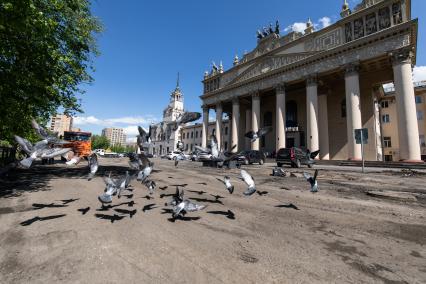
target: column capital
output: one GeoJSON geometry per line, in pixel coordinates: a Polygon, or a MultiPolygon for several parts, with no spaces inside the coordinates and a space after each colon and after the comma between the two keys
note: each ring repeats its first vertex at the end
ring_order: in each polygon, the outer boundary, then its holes
{"type": "Polygon", "coordinates": [[[238,97],[234,97],[233,99],[232,97],[232,103],[233,105],[238,104],[239,104],[239,98],[238,97]]]}
{"type": "Polygon", "coordinates": [[[256,91],[252,93],[252,98],[255,99],[260,99],[260,91],[256,91]]]}
{"type": "Polygon", "coordinates": [[[210,107],[207,105],[202,105],[201,107],[204,112],[209,111],[210,107]]]}
{"type": "Polygon", "coordinates": [[[358,62],[353,62],[344,66],[345,72],[345,76],[349,76],[354,75],[359,73],[360,66],[358,62]]]}
{"type": "Polygon", "coordinates": [[[313,75],[309,75],[306,79],[306,85],[308,86],[312,86],[317,85],[317,75],[315,74],[311,74],[313,75]]]}
{"type": "Polygon", "coordinates": [[[391,61],[393,65],[396,65],[404,63],[408,63],[412,64],[412,58],[414,57],[414,53],[412,48],[406,48],[404,49],[398,50],[389,54],[391,61]]]}
{"type": "Polygon", "coordinates": [[[222,102],[218,101],[220,102],[216,102],[216,109],[222,109],[222,102]]]}
{"type": "Polygon", "coordinates": [[[275,86],[276,92],[277,93],[285,93],[285,83],[280,83],[275,86]]]}

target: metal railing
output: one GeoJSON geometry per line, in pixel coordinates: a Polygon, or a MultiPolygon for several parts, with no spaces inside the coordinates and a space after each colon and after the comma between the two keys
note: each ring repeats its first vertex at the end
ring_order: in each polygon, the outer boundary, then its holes
{"type": "Polygon", "coordinates": [[[14,161],[15,159],[16,152],[16,148],[12,147],[0,147],[0,167],[1,167],[10,163],[14,161]]]}

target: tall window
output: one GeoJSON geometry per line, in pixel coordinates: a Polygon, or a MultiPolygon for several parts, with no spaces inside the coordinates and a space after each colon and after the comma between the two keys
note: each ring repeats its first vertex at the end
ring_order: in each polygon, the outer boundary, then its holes
{"type": "Polygon", "coordinates": [[[195,134],[195,138],[198,138],[198,131],[196,131],[195,134]]]}
{"type": "Polygon", "coordinates": [[[212,131],[212,135],[215,135],[215,129],[213,127],[212,131]]]}
{"type": "Polygon", "coordinates": [[[387,100],[385,100],[381,102],[381,107],[384,108],[388,108],[389,106],[389,101],[387,100]]]}
{"type": "Polygon", "coordinates": [[[417,104],[421,104],[422,102],[422,97],[420,96],[415,96],[415,103],[417,104]]]}
{"type": "Polygon", "coordinates": [[[393,159],[392,155],[384,155],[385,160],[386,162],[390,162],[394,160],[393,159]]]}
{"type": "Polygon", "coordinates": [[[225,133],[223,134],[228,135],[228,127],[225,127],[225,133]]]}
{"type": "Polygon", "coordinates": [[[382,115],[382,122],[385,123],[389,123],[390,122],[390,118],[389,114],[386,114],[382,115]]]}
{"type": "Polygon", "coordinates": [[[423,115],[424,117],[423,112],[423,111],[417,111],[417,120],[423,120],[423,115]]]}
{"type": "Polygon", "coordinates": [[[422,147],[426,147],[425,135],[419,135],[419,140],[421,148],[422,147]]]}
{"type": "Polygon", "coordinates": [[[183,133],[183,139],[185,139],[185,133],[183,133]]]}
{"type": "Polygon", "coordinates": [[[272,112],[266,112],[264,115],[264,124],[265,128],[267,126],[272,126],[272,112]]]}
{"type": "Polygon", "coordinates": [[[341,102],[341,117],[344,118],[346,117],[346,99],[343,99],[341,102]]]}
{"type": "MultiPolygon", "coordinates": [[[[191,132],[191,138],[193,138],[194,134],[194,132],[191,132]]],[[[192,149],[191,148],[191,150],[192,150],[192,149]]]]}
{"type": "Polygon", "coordinates": [[[297,104],[294,100],[287,102],[286,107],[286,127],[296,127],[298,126],[297,117],[297,104]]]}
{"type": "Polygon", "coordinates": [[[389,148],[393,147],[392,146],[391,141],[391,137],[383,137],[384,147],[389,148]]]}

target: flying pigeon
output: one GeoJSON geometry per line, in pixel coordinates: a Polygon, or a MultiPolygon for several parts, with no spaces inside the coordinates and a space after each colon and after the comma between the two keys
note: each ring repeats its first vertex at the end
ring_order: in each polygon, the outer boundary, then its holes
{"type": "Polygon", "coordinates": [[[93,178],[96,173],[98,169],[98,161],[96,153],[92,153],[88,158],[88,162],[90,170],[88,178],[89,181],[93,178]]]}
{"type": "Polygon", "coordinates": [[[57,134],[59,133],[52,133],[54,134],[49,133],[46,129],[40,126],[35,120],[34,118],[31,123],[33,128],[40,139],[45,140],[50,144],[65,144],[69,142],[57,138],[57,134]]]}
{"type": "Polygon", "coordinates": [[[241,170],[241,179],[247,184],[248,188],[243,194],[247,196],[249,196],[256,192],[256,189],[253,177],[246,171],[245,170],[241,170]]]}
{"type": "Polygon", "coordinates": [[[234,190],[234,186],[232,185],[230,181],[230,177],[225,175],[224,180],[222,180],[218,178],[216,179],[223,183],[226,187],[226,189],[230,192],[228,193],[232,194],[234,190]]]}
{"type": "Polygon", "coordinates": [[[151,180],[148,180],[144,182],[145,186],[148,188],[150,196],[151,195],[153,194],[156,187],[156,185],[155,181],[151,180]]]}
{"type": "MultiPolygon", "coordinates": [[[[190,201],[186,199],[178,203],[173,207],[173,212],[172,216],[174,220],[175,219],[186,214],[188,212],[190,212],[199,211],[204,209],[208,206],[204,205],[199,205],[190,201]]],[[[184,192],[183,190],[181,194],[179,194],[179,199],[176,199],[176,201],[184,199],[183,198],[184,192]]]]}
{"type": "Polygon", "coordinates": [[[184,190],[183,189],[180,193],[178,186],[176,186],[176,191],[174,195],[172,196],[172,200],[166,203],[165,202],[165,206],[175,206],[183,201],[184,190]]]}
{"type": "Polygon", "coordinates": [[[251,139],[251,142],[255,142],[258,139],[265,135],[271,131],[272,131],[272,127],[268,126],[270,127],[266,127],[260,128],[257,132],[251,131],[249,131],[249,132],[245,134],[245,138],[246,137],[251,139]]]}
{"type": "Polygon", "coordinates": [[[60,156],[72,150],[71,148],[47,148],[45,149],[35,150],[31,153],[29,157],[22,160],[19,163],[22,167],[27,168],[31,167],[33,161],[38,158],[44,159],[48,159],[53,158],[57,156],[60,156]]]}
{"type": "Polygon", "coordinates": [[[311,186],[311,190],[310,191],[314,193],[317,192],[318,192],[318,186],[317,181],[318,169],[316,169],[313,178],[309,173],[303,172],[304,176],[308,182],[309,182],[311,186]]]}
{"type": "Polygon", "coordinates": [[[155,165],[151,162],[149,162],[147,166],[146,166],[141,170],[139,172],[137,176],[137,180],[142,182],[143,183],[151,173],[153,169],[153,165],[155,165]]]}
{"type": "Polygon", "coordinates": [[[70,166],[71,165],[75,165],[79,163],[81,159],[79,156],[76,156],[72,157],[68,162],[67,160],[66,165],[70,166]]]}
{"type": "Polygon", "coordinates": [[[129,175],[128,171],[126,171],[126,175],[120,179],[112,179],[111,176],[111,172],[108,177],[104,177],[104,181],[106,185],[105,193],[98,197],[98,199],[102,204],[107,203],[111,203],[112,201],[112,195],[117,195],[119,199],[121,196],[121,191],[125,189],[126,189],[126,181],[129,175]]]}

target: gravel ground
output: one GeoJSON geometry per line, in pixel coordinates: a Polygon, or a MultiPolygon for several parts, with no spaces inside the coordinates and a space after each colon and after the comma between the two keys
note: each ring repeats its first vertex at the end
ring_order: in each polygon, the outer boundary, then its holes
{"type": "Polygon", "coordinates": [[[133,191],[113,201],[113,207],[106,210],[101,209],[97,198],[104,190],[102,175],[110,171],[114,174],[124,173],[127,168],[127,158],[100,159],[101,166],[98,175],[90,182],[86,180],[88,170],[85,162],[71,169],[60,163],[48,166],[37,165],[29,170],[15,170],[0,182],[0,283],[177,283],[426,283],[426,175],[420,172],[408,173],[414,176],[404,177],[401,171],[370,170],[365,174],[353,171],[339,171],[338,167],[319,167],[319,193],[309,193],[309,184],[301,177],[302,171],[314,172],[310,169],[286,169],[296,177],[271,177],[272,164],[246,166],[246,170],[254,177],[259,192],[247,198],[241,193],[247,188],[238,178],[239,170],[204,168],[197,162],[180,162],[176,169],[172,161],[153,159],[156,171],[152,175],[158,186],[167,188],[157,189],[150,199],[146,188],[136,181],[132,181],[133,191]],[[204,211],[186,214],[185,219],[172,222],[170,214],[164,204],[175,190],[176,184],[185,189],[185,196],[198,203],[209,205],[204,211]],[[228,174],[236,187],[232,196],[218,180],[228,174]],[[81,214],[87,207],[91,207],[86,214],[81,214]]]}

